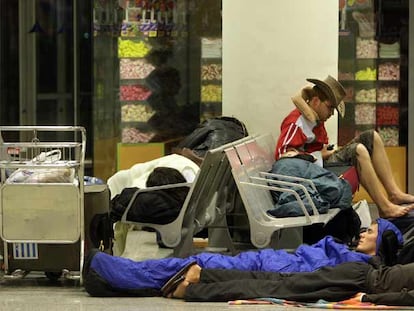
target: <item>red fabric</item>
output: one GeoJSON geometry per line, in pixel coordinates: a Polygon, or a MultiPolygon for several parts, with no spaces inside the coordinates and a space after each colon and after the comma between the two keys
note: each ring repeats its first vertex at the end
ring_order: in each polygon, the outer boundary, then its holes
{"type": "Polygon", "coordinates": [[[352,190],[352,193],[354,193],[358,190],[359,186],[359,177],[356,168],[353,166],[352,166],[348,169],[340,176],[339,177],[344,179],[348,181],[351,186],[352,190]]]}
{"type": "Polygon", "coordinates": [[[294,109],[283,121],[281,125],[279,138],[278,139],[275,152],[275,159],[278,160],[282,154],[292,149],[295,149],[301,152],[310,153],[322,150],[323,146],[328,143],[328,136],[323,122],[317,123],[311,122],[304,117],[298,109],[294,109]]]}

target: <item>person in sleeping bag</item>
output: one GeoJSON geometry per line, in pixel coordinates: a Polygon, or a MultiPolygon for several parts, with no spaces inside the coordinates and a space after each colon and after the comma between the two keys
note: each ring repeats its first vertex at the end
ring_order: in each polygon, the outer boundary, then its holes
{"type": "Polygon", "coordinates": [[[382,233],[389,230],[393,231],[401,244],[403,240],[401,232],[389,221],[379,218],[374,222],[366,233],[361,233],[359,243],[354,251],[344,244],[336,242],[332,236],[327,236],[316,243],[311,245],[301,244],[292,254],[284,250],[265,249],[242,252],[234,256],[225,255],[217,253],[201,253],[184,258],[166,258],[135,261],[127,258],[114,256],[92,249],[86,257],[83,272],[84,285],[87,292],[92,296],[160,296],[162,288],[173,275],[187,268],[194,262],[204,269],[235,269],[247,271],[288,272],[310,272],[326,266],[334,266],[346,262],[368,262],[372,256],[379,254],[382,241],[382,233]],[[373,225],[377,227],[378,236],[371,242],[365,238],[372,230],[373,225]]]}
{"type": "MultiPolygon", "coordinates": [[[[293,273],[229,270],[217,269],[204,269],[195,263],[171,278],[162,289],[163,296],[171,298],[181,298],[187,301],[218,301],[241,300],[259,298],[270,298],[283,299],[304,302],[315,302],[321,299],[328,301],[342,301],[346,303],[368,302],[377,304],[394,305],[414,305],[414,263],[386,266],[380,261],[378,256],[374,256],[367,262],[348,262],[333,266],[325,266],[313,272],[293,273]]],[[[374,251],[377,237],[379,236],[379,224],[373,224],[366,233],[361,235],[360,246],[367,250],[374,251]]],[[[386,240],[393,236],[394,241],[399,241],[394,231],[386,231],[386,240]]]]}

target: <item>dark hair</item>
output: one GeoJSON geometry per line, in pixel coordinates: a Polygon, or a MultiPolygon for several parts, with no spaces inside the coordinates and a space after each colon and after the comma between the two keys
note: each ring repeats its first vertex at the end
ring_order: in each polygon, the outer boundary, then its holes
{"type": "MultiPolygon", "coordinates": [[[[146,185],[147,187],[151,187],[165,185],[170,184],[185,183],[187,182],[183,175],[177,169],[166,167],[156,167],[147,178],[146,185]]],[[[188,192],[188,187],[180,187],[176,188],[168,189],[163,190],[171,196],[182,202],[184,202],[188,192]]]]}
{"type": "MultiPolygon", "coordinates": [[[[313,88],[314,92],[315,92],[315,96],[317,96],[322,102],[327,100],[329,99],[327,94],[319,87],[316,84],[313,88]]],[[[332,104],[334,104],[333,102],[332,104]]]]}
{"type": "Polygon", "coordinates": [[[159,186],[163,185],[180,183],[184,183],[187,181],[186,180],[182,174],[176,169],[167,167],[156,167],[151,173],[148,177],[146,184],[147,187],[159,186]]]}

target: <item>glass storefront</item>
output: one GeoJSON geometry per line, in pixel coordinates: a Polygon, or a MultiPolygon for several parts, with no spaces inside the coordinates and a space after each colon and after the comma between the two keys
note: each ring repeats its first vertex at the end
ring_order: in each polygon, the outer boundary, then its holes
{"type": "Polygon", "coordinates": [[[183,137],[192,132],[199,123],[206,118],[221,115],[221,0],[210,0],[201,2],[185,0],[166,0],[164,1],[95,1],[93,10],[94,46],[94,126],[95,130],[94,157],[95,166],[107,176],[120,169],[127,168],[134,163],[147,161],[165,154],[183,137]],[[111,167],[108,166],[107,159],[112,156],[111,167]]]}
{"type": "MultiPolygon", "coordinates": [[[[2,125],[82,125],[88,127],[91,122],[92,100],[92,77],[90,69],[91,64],[90,17],[91,8],[89,1],[55,0],[6,0],[0,2],[0,112],[0,121],[2,125]]],[[[90,160],[92,156],[91,151],[93,132],[88,131],[88,169],[91,169],[90,160]]]]}
{"type": "MultiPolygon", "coordinates": [[[[221,0],[154,0],[150,1],[100,0],[91,1],[71,0],[5,0],[0,2],[0,107],[1,125],[81,125],[86,127],[88,135],[87,157],[91,174],[106,179],[121,167],[119,157],[123,147],[136,147],[138,154],[145,154],[147,145],[154,144],[162,146],[152,157],[165,155],[171,145],[165,142],[177,143],[179,139],[192,131],[202,120],[221,114],[221,0]]],[[[130,160],[140,162],[139,157],[130,160]]]]}
{"type": "MultiPolygon", "coordinates": [[[[376,130],[382,138],[393,172],[395,180],[401,189],[406,190],[410,182],[407,167],[409,168],[410,147],[408,123],[409,115],[409,42],[408,38],[409,28],[409,0],[339,0],[339,38],[338,79],[344,86],[346,90],[346,111],[345,118],[338,121],[338,144],[343,146],[362,131],[370,129],[376,130]]],[[[355,200],[366,199],[371,203],[371,199],[362,188],[355,196],[355,200]]]]}
{"type": "Polygon", "coordinates": [[[343,145],[364,129],[376,129],[382,137],[386,146],[406,146],[408,142],[408,20],[408,1],[372,0],[347,0],[339,2],[340,27],[339,32],[339,61],[338,78],[345,87],[347,92],[346,100],[346,117],[339,121],[339,145],[343,145]]]}

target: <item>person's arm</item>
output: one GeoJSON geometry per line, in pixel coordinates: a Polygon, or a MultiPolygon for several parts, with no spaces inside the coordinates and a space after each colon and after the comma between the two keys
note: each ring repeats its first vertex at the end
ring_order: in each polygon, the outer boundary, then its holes
{"type": "Polygon", "coordinates": [[[299,151],[304,149],[303,148],[306,142],[306,137],[303,133],[301,128],[294,123],[283,123],[281,127],[281,132],[276,147],[275,158],[278,159],[283,156],[286,152],[293,151],[301,152],[299,151]]]}
{"type": "Polygon", "coordinates": [[[405,306],[410,306],[414,305],[414,290],[403,289],[401,292],[395,292],[375,294],[367,294],[363,295],[361,301],[364,302],[369,302],[377,304],[394,305],[405,306]]]}

